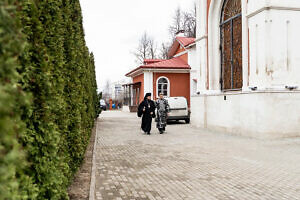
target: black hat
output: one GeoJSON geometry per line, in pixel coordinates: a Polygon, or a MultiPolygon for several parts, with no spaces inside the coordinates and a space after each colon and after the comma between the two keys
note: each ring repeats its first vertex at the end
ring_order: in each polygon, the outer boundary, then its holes
{"type": "Polygon", "coordinates": [[[151,93],[146,93],[144,99],[145,99],[149,96],[151,96],[151,93]]]}

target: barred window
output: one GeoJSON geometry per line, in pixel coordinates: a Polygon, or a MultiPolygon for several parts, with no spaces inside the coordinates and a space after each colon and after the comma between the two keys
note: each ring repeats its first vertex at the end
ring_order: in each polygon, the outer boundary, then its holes
{"type": "Polygon", "coordinates": [[[242,61],[242,19],[241,4],[241,0],[224,0],[221,18],[220,22],[221,34],[221,79],[220,81],[222,90],[230,90],[241,89],[243,84],[242,61]]]}
{"type": "Polygon", "coordinates": [[[164,96],[169,96],[169,80],[168,82],[167,78],[164,77],[160,77],[157,82],[157,95],[158,97],[161,92],[164,96]]]}

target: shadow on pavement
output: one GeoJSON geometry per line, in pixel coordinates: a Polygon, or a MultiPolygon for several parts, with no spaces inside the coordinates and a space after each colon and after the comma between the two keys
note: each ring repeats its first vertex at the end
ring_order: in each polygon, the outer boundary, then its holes
{"type": "Polygon", "coordinates": [[[172,120],[173,121],[168,121],[167,124],[170,125],[179,125],[186,124],[186,122],[181,120],[180,121],[172,120]]]}

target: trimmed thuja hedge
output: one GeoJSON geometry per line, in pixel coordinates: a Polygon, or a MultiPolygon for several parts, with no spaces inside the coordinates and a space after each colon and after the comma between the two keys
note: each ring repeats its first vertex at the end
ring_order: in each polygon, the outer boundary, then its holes
{"type": "Polygon", "coordinates": [[[95,73],[94,56],[90,54],[85,44],[81,10],[79,0],[0,0],[0,11],[0,199],[68,199],[67,188],[74,174],[80,165],[84,155],[95,119],[100,112],[95,73]]]}

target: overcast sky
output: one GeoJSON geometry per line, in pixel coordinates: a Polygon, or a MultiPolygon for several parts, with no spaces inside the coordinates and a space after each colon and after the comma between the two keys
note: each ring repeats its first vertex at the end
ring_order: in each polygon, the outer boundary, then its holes
{"type": "Polygon", "coordinates": [[[146,31],[155,39],[158,45],[169,40],[168,27],[172,21],[172,17],[178,5],[184,10],[192,10],[194,0],[106,0],[80,0],[83,13],[83,19],[86,39],[89,50],[93,52],[95,56],[97,82],[100,90],[108,79],[113,82],[124,79],[127,72],[136,67],[135,58],[131,53],[136,49],[140,36],[146,31]]]}

